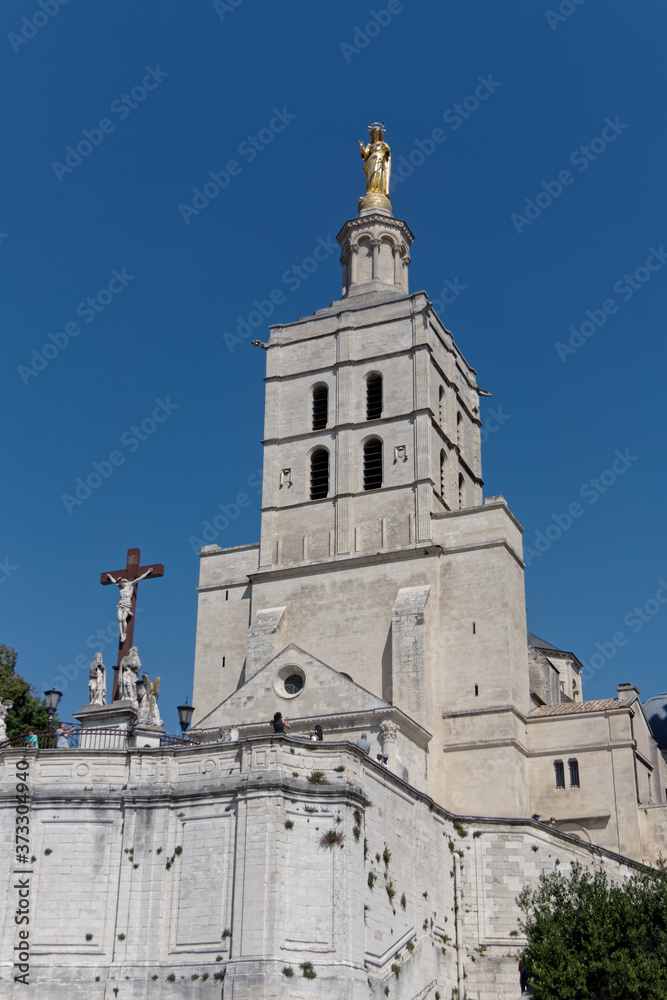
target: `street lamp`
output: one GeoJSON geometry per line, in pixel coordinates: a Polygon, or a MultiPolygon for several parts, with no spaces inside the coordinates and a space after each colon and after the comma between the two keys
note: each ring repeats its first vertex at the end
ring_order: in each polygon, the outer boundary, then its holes
{"type": "Polygon", "coordinates": [[[188,704],[187,696],[184,704],[177,707],[179,718],[179,722],[183,737],[190,723],[194,712],[194,707],[188,704]]]}
{"type": "Polygon", "coordinates": [[[59,702],[62,696],[62,692],[52,689],[51,690],[44,692],[45,696],[46,706],[50,725],[58,707],[59,702]]]}

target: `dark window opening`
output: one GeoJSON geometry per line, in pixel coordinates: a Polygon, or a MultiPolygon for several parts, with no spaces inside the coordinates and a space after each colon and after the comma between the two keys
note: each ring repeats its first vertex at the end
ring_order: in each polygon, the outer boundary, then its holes
{"type": "Polygon", "coordinates": [[[465,480],[463,474],[459,474],[458,496],[459,504],[459,509],[463,508],[464,504],[465,494],[465,480]]]}
{"type": "Polygon", "coordinates": [[[446,489],[446,454],[444,450],[441,450],[440,457],[440,496],[444,501],[446,489]]]}
{"type": "Polygon", "coordinates": [[[564,765],[562,761],[554,761],[555,785],[556,788],[565,788],[565,784],[564,765]]]}
{"type": "Polygon", "coordinates": [[[382,443],[378,438],[368,440],[364,446],[364,465],[363,469],[364,483],[364,490],[372,490],[381,488],[382,484],[382,443]]]}
{"type": "Polygon", "coordinates": [[[295,695],[301,691],[304,685],[303,678],[298,674],[295,673],[288,676],[284,683],[285,690],[287,694],[295,695]]]}
{"type": "Polygon", "coordinates": [[[439,410],[438,415],[440,426],[443,427],[444,425],[444,415],[445,393],[445,389],[441,386],[439,390],[439,410]]]}
{"type": "Polygon", "coordinates": [[[579,768],[577,759],[573,759],[568,761],[570,783],[570,787],[580,787],[579,768]]]}
{"type": "Polygon", "coordinates": [[[366,416],[368,420],[377,419],[381,417],[383,409],[383,384],[382,376],[378,374],[372,374],[367,379],[367,412],[366,416]]]}
{"type": "Polygon", "coordinates": [[[475,634],[476,634],[476,622],[473,621],[472,624],[472,633],[475,634]]]}
{"type": "Polygon", "coordinates": [[[225,666],[226,658],[224,655],[222,658],[222,665],[223,669],[225,666]]]}
{"type": "Polygon", "coordinates": [[[312,400],[312,429],[317,430],[326,428],[328,420],[328,387],[325,385],[318,385],[313,389],[312,400]]]}
{"type": "Polygon", "coordinates": [[[478,696],[479,692],[479,689],[477,684],[475,684],[474,688],[474,692],[475,696],[478,696]]]}
{"type": "Polygon", "coordinates": [[[226,590],[225,595],[225,599],[227,602],[228,598],[229,592],[230,591],[226,590]]]}
{"type": "Polygon", "coordinates": [[[311,456],[310,496],[311,500],[326,498],[329,492],[329,454],[327,450],[321,448],[315,450],[311,456]]]}

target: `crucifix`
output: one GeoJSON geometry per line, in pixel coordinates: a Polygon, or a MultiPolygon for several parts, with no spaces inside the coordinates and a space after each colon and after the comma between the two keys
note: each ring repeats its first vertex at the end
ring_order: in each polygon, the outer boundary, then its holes
{"type": "Polygon", "coordinates": [[[113,584],[119,587],[120,597],[117,607],[119,628],[118,662],[115,668],[112,701],[118,700],[119,670],[122,658],[128,654],[133,644],[134,618],[135,614],[138,582],[149,577],[163,577],[165,567],[161,564],[140,567],[140,548],[128,549],[125,569],[102,573],[100,582],[103,586],[113,584]]]}

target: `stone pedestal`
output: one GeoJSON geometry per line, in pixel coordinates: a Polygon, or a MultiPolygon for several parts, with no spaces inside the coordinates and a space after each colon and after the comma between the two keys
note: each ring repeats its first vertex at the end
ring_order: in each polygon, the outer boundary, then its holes
{"type": "Polygon", "coordinates": [[[86,705],[73,717],[79,720],[82,728],[80,745],[81,749],[115,749],[127,747],[130,732],[133,730],[138,717],[138,708],[132,701],[116,701],[109,705],[86,705]]]}
{"type": "Polygon", "coordinates": [[[154,726],[143,723],[139,723],[133,730],[130,739],[130,745],[138,749],[149,748],[158,748],[164,731],[163,726],[154,726]]]}

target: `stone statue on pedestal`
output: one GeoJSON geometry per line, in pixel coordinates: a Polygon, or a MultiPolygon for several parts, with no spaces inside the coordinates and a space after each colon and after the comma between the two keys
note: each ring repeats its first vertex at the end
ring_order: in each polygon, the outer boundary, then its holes
{"type": "Polygon", "coordinates": [[[149,676],[144,673],[142,677],[141,693],[139,699],[139,713],[138,722],[152,726],[162,726],[163,723],[159,713],[157,702],[159,694],[160,678],[158,677],[151,682],[149,676]]]}
{"type": "Polygon", "coordinates": [[[133,703],[138,709],[137,684],[138,674],[141,667],[141,662],[138,655],[138,647],[132,646],[128,655],[122,658],[120,665],[119,698],[133,703]]]}
{"type": "Polygon", "coordinates": [[[106,672],[105,667],[102,661],[102,652],[96,653],[93,661],[90,665],[89,686],[89,704],[94,705],[106,705],[106,672]]]}
{"type": "Polygon", "coordinates": [[[13,701],[7,700],[0,703],[0,743],[7,739],[6,730],[6,718],[9,711],[13,706],[13,701]]]}

